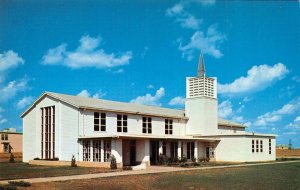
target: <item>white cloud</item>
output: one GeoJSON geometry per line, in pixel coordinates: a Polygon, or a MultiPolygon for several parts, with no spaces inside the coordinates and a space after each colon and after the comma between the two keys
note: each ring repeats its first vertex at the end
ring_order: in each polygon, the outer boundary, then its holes
{"type": "Polygon", "coordinates": [[[300,116],[297,116],[294,120],[294,121],[287,125],[287,128],[298,129],[300,129],[300,116]]]}
{"type": "Polygon", "coordinates": [[[298,97],[298,98],[291,102],[284,105],[279,109],[272,112],[268,112],[262,115],[258,116],[256,121],[255,121],[254,125],[259,126],[263,126],[272,125],[276,122],[281,120],[283,115],[288,115],[293,114],[300,110],[300,97],[298,97]]]}
{"type": "Polygon", "coordinates": [[[231,83],[227,84],[218,84],[218,93],[230,96],[245,94],[262,90],[271,85],[272,83],[285,77],[285,75],[289,72],[285,65],[281,63],[278,63],[273,66],[265,65],[253,66],[249,71],[248,69],[247,76],[245,77],[243,76],[235,80],[231,83]]]}
{"type": "Polygon", "coordinates": [[[216,2],[216,0],[195,0],[195,2],[198,2],[204,6],[211,6],[215,4],[216,2]]]}
{"type": "Polygon", "coordinates": [[[1,53],[0,54],[0,83],[4,80],[6,73],[4,73],[10,69],[17,67],[19,65],[24,64],[24,62],[23,58],[18,55],[18,54],[11,50],[1,53]]]}
{"type": "Polygon", "coordinates": [[[100,90],[96,93],[92,95],[93,94],[91,94],[86,90],[85,89],[83,90],[79,93],[78,92],[77,96],[87,97],[91,97],[94,98],[99,99],[105,96],[107,94],[105,93],[104,93],[100,90]]]}
{"type": "Polygon", "coordinates": [[[179,46],[179,50],[182,51],[182,56],[188,60],[191,61],[194,57],[193,55],[195,50],[199,52],[200,48],[202,50],[203,54],[208,54],[216,58],[219,58],[223,56],[222,52],[220,51],[220,47],[221,43],[225,40],[225,35],[217,31],[217,26],[218,25],[214,24],[208,28],[206,32],[200,31],[196,31],[191,38],[189,43],[185,45],[182,45],[182,40],[179,40],[180,45],[179,46]]]}
{"type": "Polygon", "coordinates": [[[298,76],[293,76],[292,79],[294,81],[300,83],[300,77],[298,76]]]}
{"type": "Polygon", "coordinates": [[[166,15],[169,16],[174,16],[182,14],[184,12],[184,8],[183,4],[182,4],[178,3],[180,4],[175,4],[174,6],[166,10],[166,15]]]}
{"type": "Polygon", "coordinates": [[[17,109],[22,109],[29,105],[33,102],[34,98],[31,96],[26,96],[28,97],[23,97],[22,99],[18,101],[17,106],[16,104],[17,109]]]}
{"type": "Polygon", "coordinates": [[[124,73],[124,69],[120,69],[113,71],[113,73],[117,74],[124,73]]]}
{"type": "Polygon", "coordinates": [[[143,96],[139,96],[136,98],[131,100],[130,103],[142,104],[146,105],[161,106],[160,100],[165,94],[165,90],[162,86],[161,88],[157,90],[155,95],[153,97],[151,94],[147,94],[143,96]]]}
{"type": "Polygon", "coordinates": [[[222,118],[227,118],[233,115],[232,104],[230,101],[227,100],[222,102],[218,105],[218,116],[222,118]]]}
{"type": "Polygon", "coordinates": [[[5,118],[0,114],[0,125],[6,123],[8,120],[5,118]]]}
{"type": "Polygon", "coordinates": [[[183,106],[185,103],[185,98],[184,98],[180,96],[176,96],[178,97],[174,97],[173,100],[172,98],[168,104],[172,106],[183,106]]]}
{"type": "Polygon", "coordinates": [[[189,15],[183,18],[178,18],[176,21],[180,23],[180,24],[183,28],[198,29],[199,29],[201,22],[202,24],[202,19],[198,19],[191,15],[189,15]]]}
{"type": "Polygon", "coordinates": [[[27,79],[23,79],[19,81],[17,81],[15,80],[10,82],[5,86],[1,88],[0,86],[0,103],[3,102],[4,102],[14,97],[18,92],[23,91],[27,89],[28,89],[28,81],[27,79]]]}
{"type": "Polygon", "coordinates": [[[150,84],[146,87],[149,89],[153,89],[155,87],[151,84],[150,84]]]}
{"type": "Polygon", "coordinates": [[[128,64],[130,59],[132,59],[132,52],[128,51],[124,53],[118,53],[118,56],[114,53],[107,54],[104,49],[98,48],[102,39],[99,37],[94,38],[88,36],[82,36],[80,40],[79,39],[80,45],[76,50],[72,51],[66,51],[67,44],[64,43],[55,48],[49,49],[42,59],[42,63],[46,65],[63,65],[75,69],[86,67],[93,67],[101,69],[102,68],[110,68],[128,64]]]}

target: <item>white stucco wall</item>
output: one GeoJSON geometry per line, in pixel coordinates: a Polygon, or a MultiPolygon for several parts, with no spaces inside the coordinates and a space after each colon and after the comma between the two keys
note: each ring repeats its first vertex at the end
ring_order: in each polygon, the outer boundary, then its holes
{"type": "MultiPolygon", "coordinates": [[[[35,113],[35,109],[33,109],[23,119],[23,158],[23,162],[27,162],[33,158],[37,156],[36,147],[38,142],[35,140],[37,139],[36,134],[36,124],[35,113]]],[[[41,143],[40,141],[39,146],[41,143]]]]}
{"type": "Polygon", "coordinates": [[[234,127],[230,127],[218,126],[217,134],[245,134],[245,130],[244,128],[234,127]]]}
{"type": "Polygon", "coordinates": [[[272,145],[272,151],[273,149],[271,156],[269,153],[269,148],[268,144],[269,138],[265,137],[255,137],[251,138],[246,136],[235,137],[231,136],[232,137],[222,137],[220,142],[217,144],[215,154],[216,152],[216,161],[221,161],[242,162],[263,161],[267,161],[274,160],[276,159],[275,152],[275,142],[273,138],[272,140],[273,144],[272,145]],[[263,152],[256,152],[252,153],[252,139],[256,140],[263,140],[263,152]]]}
{"type": "Polygon", "coordinates": [[[217,134],[218,119],[217,106],[218,103],[216,99],[202,98],[193,98],[189,99],[186,99],[185,103],[185,107],[186,115],[189,119],[186,126],[186,134],[191,135],[208,135],[217,134]]]}

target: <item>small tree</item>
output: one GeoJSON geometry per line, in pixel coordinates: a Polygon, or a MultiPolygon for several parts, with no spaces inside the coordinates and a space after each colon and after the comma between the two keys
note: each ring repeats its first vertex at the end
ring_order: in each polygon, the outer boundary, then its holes
{"type": "Polygon", "coordinates": [[[10,157],[9,162],[12,163],[16,162],[15,161],[15,158],[12,152],[10,155],[10,157]]]}
{"type": "Polygon", "coordinates": [[[77,167],[76,160],[75,156],[73,154],[72,156],[71,163],[71,167],[77,167]]]}
{"type": "Polygon", "coordinates": [[[114,155],[111,156],[110,167],[112,169],[117,169],[117,164],[116,159],[114,155]]]}

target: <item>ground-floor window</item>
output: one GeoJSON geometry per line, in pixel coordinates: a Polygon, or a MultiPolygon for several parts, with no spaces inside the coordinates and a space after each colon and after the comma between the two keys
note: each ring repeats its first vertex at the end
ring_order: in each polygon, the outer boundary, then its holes
{"type": "Polygon", "coordinates": [[[256,152],[255,151],[255,140],[252,140],[252,153],[256,152]]]}
{"type": "Polygon", "coordinates": [[[193,159],[194,157],[194,150],[195,146],[194,142],[187,142],[187,159],[193,159]]]}
{"type": "Polygon", "coordinates": [[[271,154],[272,153],[271,148],[272,147],[271,144],[271,139],[269,139],[269,154],[271,154]]]}
{"type": "Polygon", "coordinates": [[[260,140],[260,152],[263,152],[263,142],[264,141],[260,140]]]}
{"type": "Polygon", "coordinates": [[[256,140],[256,152],[259,152],[259,140],[256,140]]]}
{"type": "Polygon", "coordinates": [[[111,140],[104,140],[104,162],[109,162],[109,161],[111,154],[111,140]]]}
{"type": "Polygon", "coordinates": [[[90,140],[84,140],[83,142],[82,140],[83,152],[83,161],[90,161],[90,140]]]}
{"type": "Polygon", "coordinates": [[[177,152],[178,148],[178,142],[171,142],[171,158],[178,158],[178,150],[177,152]]]}
{"type": "Polygon", "coordinates": [[[93,161],[96,162],[101,162],[101,140],[93,140],[93,161]]]}

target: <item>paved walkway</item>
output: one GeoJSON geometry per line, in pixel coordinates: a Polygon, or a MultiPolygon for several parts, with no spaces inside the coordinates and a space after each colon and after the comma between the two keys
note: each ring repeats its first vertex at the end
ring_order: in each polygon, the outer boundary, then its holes
{"type": "MultiPolygon", "coordinates": [[[[85,179],[100,178],[109,177],[120,176],[135,175],[150,174],[157,173],[176,172],[180,171],[201,170],[215,169],[226,168],[245,167],[261,165],[280,164],[290,163],[295,162],[300,162],[299,160],[295,161],[273,162],[264,163],[242,164],[233,165],[221,166],[199,167],[191,168],[169,167],[155,166],[150,166],[147,170],[131,171],[112,172],[108,173],[84,174],[82,175],[60,176],[56,177],[36,178],[24,179],[16,179],[15,181],[26,181],[32,183],[50,182],[57,181],[63,181],[81,179],[85,179]]],[[[12,181],[14,180],[1,180],[0,184],[6,184],[9,182],[7,181],[12,181]]]]}

